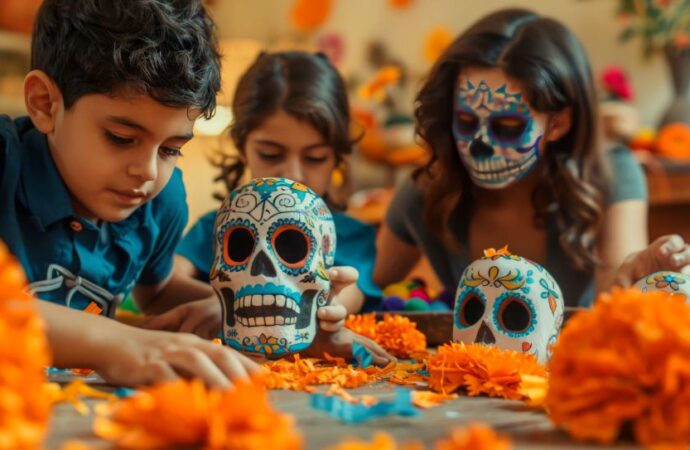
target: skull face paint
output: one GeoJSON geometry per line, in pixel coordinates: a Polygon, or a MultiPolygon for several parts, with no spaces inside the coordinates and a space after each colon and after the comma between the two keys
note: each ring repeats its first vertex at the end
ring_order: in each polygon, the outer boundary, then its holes
{"type": "Polygon", "coordinates": [[[255,180],[234,190],[226,199],[217,213],[214,238],[215,252],[214,265],[210,275],[211,283],[221,300],[223,311],[223,338],[226,344],[242,352],[270,357],[279,357],[305,349],[313,342],[317,329],[316,310],[328,303],[330,292],[330,283],[327,270],[333,264],[335,253],[335,230],[332,216],[325,202],[304,185],[287,179],[264,178],[255,180]]]}
{"type": "Polygon", "coordinates": [[[666,271],[659,271],[651,274],[637,281],[634,286],[644,292],[649,292],[662,291],[667,292],[675,296],[679,296],[690,303],[690,277],[681,273],[666,271]]]}
{"type": "Polygon", "coordinates": [[[490,189],[498,189],[503,188],[524,177],[537,165],[540,144],[544,134],[544,121],[533,113],[517,88],[511,85],[499,69],[491,70],[470,70],[467,74],[459,77],[454,96],[454,105],[453,134],[460,157],[472,180],[477,186],[490,189]]]}
{"type": "Polygon", "coordinates": [[[457,290],[455,302],[453,340],[469,343],[482,343],[516,351],[532,354],[543,364],[550,358],[552,346],[556,340],[563,322],[564,302],[561,291],[555,280],[542,266],[510,253],[484,257],[471,263],[463,273],[457,290]]]}

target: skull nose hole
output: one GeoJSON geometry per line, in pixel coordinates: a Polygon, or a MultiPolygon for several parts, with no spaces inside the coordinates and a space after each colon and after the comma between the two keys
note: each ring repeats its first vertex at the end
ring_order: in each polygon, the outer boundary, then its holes
{"type": "Polygon", "coordinates": [[[251,269],[251,275],[253,276],[262,275],[270,277],[276,277],[276,271],[275,267],[270,259],[262,249],[257,256],[252,264],[251,269]]]}
{"type": "Polygon", "coordinates": [[[494,149],[490,146],[485,143],[480,139],[474,139],[470,145],[470,153],[472,157],[477,158],[488,158],[494,155],[494,149]]]}

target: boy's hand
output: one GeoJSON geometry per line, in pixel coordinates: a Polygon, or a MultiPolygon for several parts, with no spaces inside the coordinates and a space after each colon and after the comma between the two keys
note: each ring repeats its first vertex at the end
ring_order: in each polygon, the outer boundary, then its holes
{"type": "Polygon", "coordinates": [[[334,333],[319,330],[314,341],[311,346],[302,353],[307,357],[323,358],[325,352],[332,356],[342,357],[348,360],[352,360],[353,356],[353,343],[356,342],[365,347],[372,354],[372,362],[376,365],[383,366],[398,360],[388,353],[375,342],[368,338],[360,335],[346,328],[342,328],[334,333]]]}
{"type": "Polygon", "coordinates": [[[193,335],[160,331],[143,330],[128,326],[126,331],[119,336],[116,345],[111,345],[107,352],[103,352],[102,359],[94,368],[107,382],[117,385],[137,386],[184,377],[202,379],[209,387],[226,388],[232,385],[232,380],[243,379],[259,371],[259,366],[244,355],[228,347],[205,340],[193,335]]]}
{"type": "Polygon", "coordinates": [[[686,275],[690,275],[690,245],[684,242],[683,238],[679,235],[667,235],[657,239],[644,250],[629,255],[617,271],[614,284],[619,286],[626,287],[630,286],[640,279],[652,273],[664,270],[680,272],[686,275]]]}
{"type": "Polygon", "coordinates": [[[211,339],[216,337],[221,330],[222,322],[222,308],[219,300],[215,294],[207,299],[194,301],[178,306],[167,312],[153,317],[145,322],[142,327],[147,329],[156,330],[178,331],[185,333],[191,333],[206,339],[211,339]]]}
{"type": "Polygon", "coordinates": [[[329,274],[331,283],[332,295],[332,299],[330,304],[320,308],[317,312],[317,316],[319,320],[320,329],[329,332],[335,332],[343,328],[348,312],[346,308],[338,302],[338,297],[343,290],[357,281],[358,277],[358,272],[355,268],[347,266],[338,266],[330,269],[329,274]]]}

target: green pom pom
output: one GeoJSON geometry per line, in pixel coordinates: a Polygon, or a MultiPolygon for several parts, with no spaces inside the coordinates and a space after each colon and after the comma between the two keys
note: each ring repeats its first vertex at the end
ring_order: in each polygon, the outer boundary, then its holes
{"type": "Polygon", "coordinates": [[[412,298],[407,301],[405,305],[404,310],[409,311],[427,311],[430,309],[429,305],[425,300],[418,298],[412,298]]]}

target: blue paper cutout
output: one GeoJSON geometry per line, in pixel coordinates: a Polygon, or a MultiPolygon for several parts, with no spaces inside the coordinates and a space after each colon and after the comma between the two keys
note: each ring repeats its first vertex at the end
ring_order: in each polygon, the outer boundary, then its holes
{"type": "Polygon", "coordinates": [[[370,406],[359,403],[356,404],[350,403],[337,396],[329,396],[320,393],[312,394],[310,400],[310,404],[314,409],[325,411],[328,415],[337,419],[347,424],[355,424],[365,422],[378,417],[393,415],[397,415],[407,417],[416,417],[421,414],[417,408],[412,404],[412,391],[405,389],[396,389],[394,400],[390,402],[382,401],[370,406]]]}

